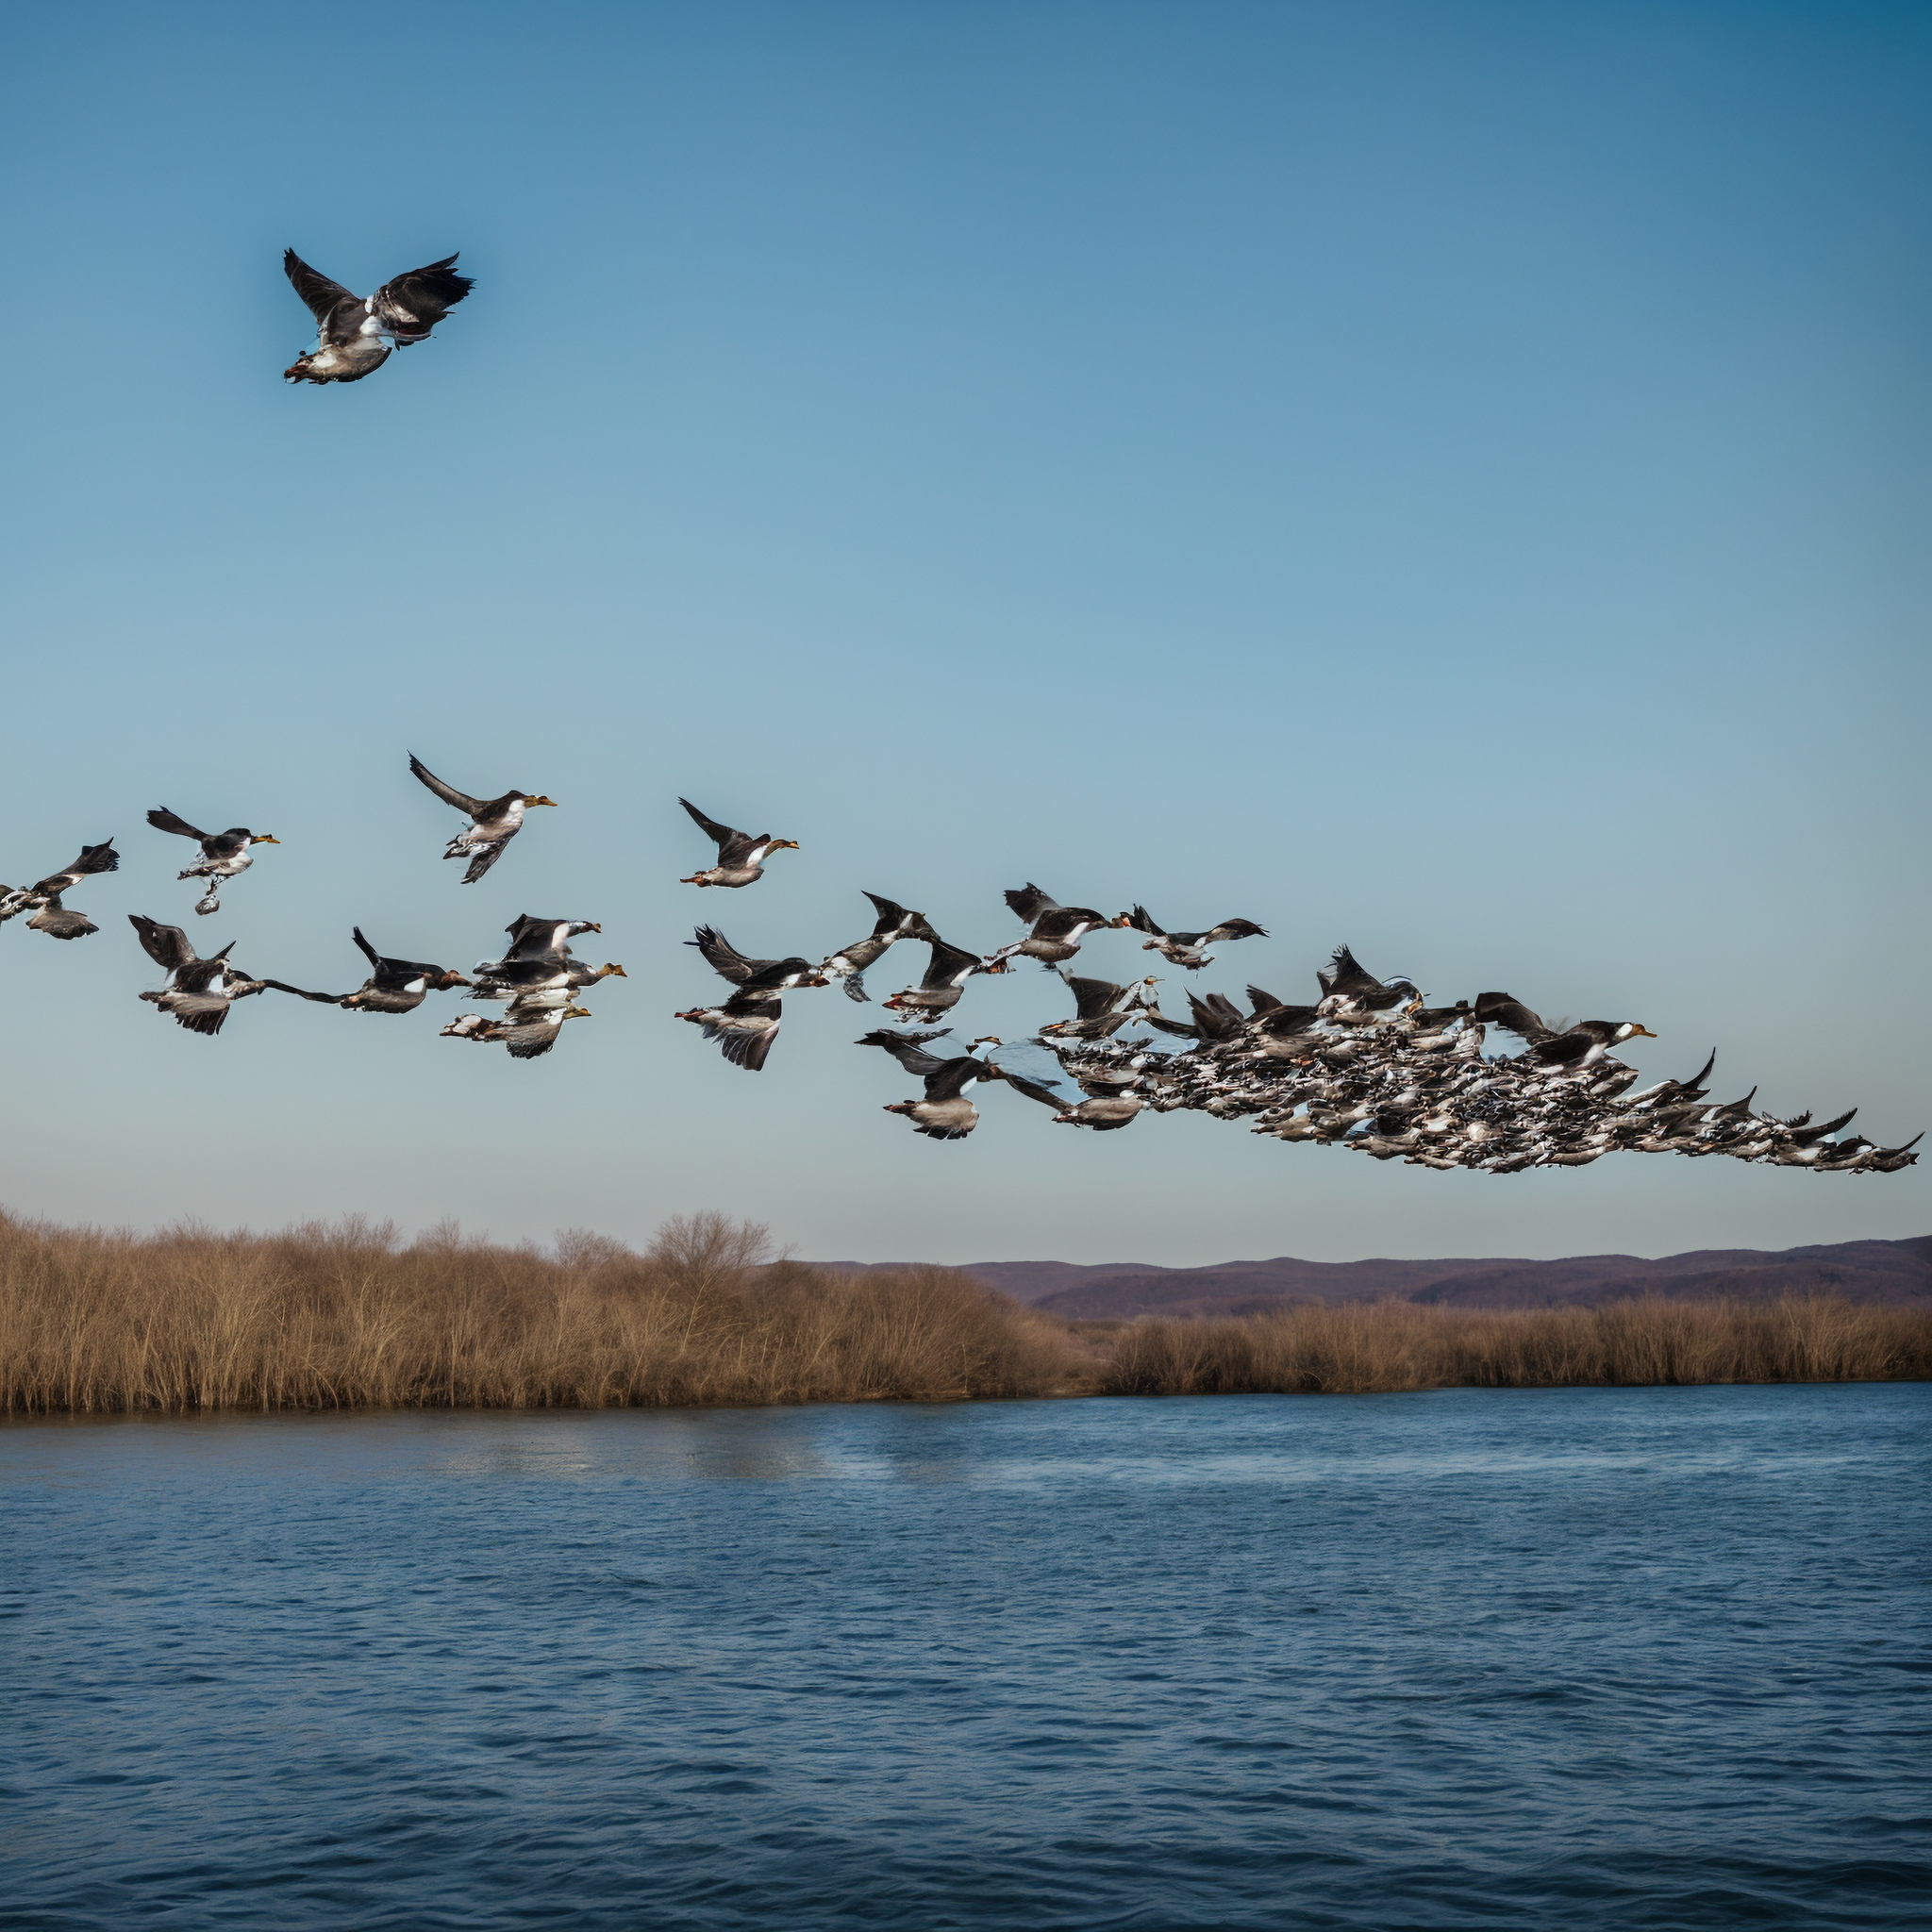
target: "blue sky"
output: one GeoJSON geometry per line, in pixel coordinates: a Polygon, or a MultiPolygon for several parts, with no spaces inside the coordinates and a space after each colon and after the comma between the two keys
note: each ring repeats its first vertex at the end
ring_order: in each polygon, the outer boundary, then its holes
{"type": "MultiPolygon", "coordinates": [[[[1507,1180],[1387,1166],[1174,1115],[1094,1138],[995,1091],[970,1143],[931,1145],[877,1109],[910,1086],[855,1036],[878,1014],[827,992],[794,999],[766,1073],[735,1072],[670,1016],[717,985],[680,941],[707,915],[749,952],[821,954],[867,929],[871,887],[981,950],[1018,936],[999,893],[1026,880],[1110,911],[1141,899],[1170,926],[1252,916],[1273,936],[1224,950],[1204,985],[1302,995],[1337,941],[1446,999],[1502,986],[1546,1011],[1643,1020],[1645,1074],[1687,1074],[1717,1045],[1720,1096],[1840,1110],[1888,1142],[1928,1124],[1925,860],[1928,23],[1923,9],[1855,6],[415,6],[339,37],[308,8],[16,9],[0,63],[8,253],[5,522],[10,788],[0,878],[34,877],[111,833],[124,867],[74,898],[104,929],[74,946],[0,930],[10,1028],[1,1197],[14,1211],[144,1224],[182,1214],[255,1226],[350,1210],[541,1239],[570,1224],[641,1239],[664,1213],[712,1206],[761,1219],[807,1256],[1162,1260],[1756,1247],[1927,1231],[1927,1171],[1859,1180],[1636,1157],[1507,1180]],[[539,1063],[437,1039],[435,1019],[371,1020],[263,996],[206,1042],[158,1020],[125,912],[186,917],[185,846],[142,823],[156,805],[282,837],[196,932],[261,974],[347,991],[357,922],[387,951],[469,965],[518,911],[595,917],[629,974],[539,1063]],[[313,330],[278,270],[285,244],[357,289],[458,248],[479,287],[433,341],[351,388],[285,390],[277,376],[313,330]],[[408,750],[459,787],[557,797],[477,888],[437,860],[454,819],[408,776],[408,750]],[[705,856],[675,798],[802,842],[748,892],[675,885],[705,856]]],[[[1014,1037],[1064,1007],[1033,972],[972,989],[961,1029],[1014,1037]]],[[[1082,956],[1120,978],[1146,962],[1120,933],[1082,956]]],[[[883,993],[918,975],[910,947],[871,975],[883,993]]]]}

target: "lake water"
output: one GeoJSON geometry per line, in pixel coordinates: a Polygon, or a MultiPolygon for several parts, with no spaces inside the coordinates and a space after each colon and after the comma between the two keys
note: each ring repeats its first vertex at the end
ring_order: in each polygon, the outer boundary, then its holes
{"type": "Polygon", "coordinates": [[[9,1927],[1922,1927],[1932,1921],[1932,1385],[838,1407],[755,1411],[90,1422],[0,1427],[0,1922],[9,1927]]]}

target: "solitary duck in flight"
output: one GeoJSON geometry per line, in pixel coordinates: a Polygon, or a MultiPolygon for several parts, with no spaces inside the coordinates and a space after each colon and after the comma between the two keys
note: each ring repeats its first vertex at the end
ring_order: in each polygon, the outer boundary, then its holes
{"type": "Polygon", "coordinates": [[[461,792],[438,778],[411,754],[409,762],[412,774],[446,804],[468,814],[473,823],[451,839],[443,856],[445,859],[466,857],[471,860],[460,883],[475,883],[488,873],[511,839],[521,830],[526,808],[555,807],[557,802],[543,795],[512,791],[492,799],[479,799],[461,792]]]}
{"type": "Polygon", "coordinates": [[[703,887],[743,888],[761,877],[765,859],[778,849],[799,849],[796,841],[762,834],[753,837],[710,819],[687,799],[679,798],[684,809],[718,848],[718,863],[678,881],[703,887]]]}
{"type": "Polygon", "coordinates": [[[206,895],[195,904],[196,914],[208,915],[220,909],[220,882],[236,876],[251,865],[253,844],[282,842],[272,835],[257,834],[242,826],[213,834],[201,831],[165,807],[147,812],[147,823],[156,829],[199,841],[202,858],[176,875],[181,879],[207,879],[209,883],[206,895]]]}
{"type": "Polygon", "coordinates": [[[393,348],[403,348],[428,339],[433,327],[473,289],[475,279],[453,273],[457,254],[393,278],[365,299],[316,271],[289,249],[284,256],[285,274],[318,323],[319,349],[303,353],[284,374],[286,381],[320,384],[358,381],[382,365],[393,348]]]}

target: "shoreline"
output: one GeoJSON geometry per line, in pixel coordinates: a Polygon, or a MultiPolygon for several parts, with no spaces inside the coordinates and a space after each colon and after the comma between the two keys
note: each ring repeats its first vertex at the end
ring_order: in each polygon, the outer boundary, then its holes
{"type": "Polygon", "coordinates": [[[670,1221],[642,1254],[590,1235],[564,1236],[552,1253],[441,1236],[404,1246],[391,1230],[350,1221],[257,1236],[182,1228],[142,1236],[37,1225],[0,1216],[0,1416],[801,1407],[815,1403],[1218,1394],[1390,1393],[1457,1388],[1651,1387],[1932,1379],[1932,1308],[1810,1295],[1765,1303],[1634,1298],[1592,1307],[1481,1308],[1398,1301],[1292,1305],[1262,1314],[1079,1321],[1028,1307],[962,1274],[930,1267],[855,1274],[769,1258],[764,1230],[709,1213],[670,1221]]]}

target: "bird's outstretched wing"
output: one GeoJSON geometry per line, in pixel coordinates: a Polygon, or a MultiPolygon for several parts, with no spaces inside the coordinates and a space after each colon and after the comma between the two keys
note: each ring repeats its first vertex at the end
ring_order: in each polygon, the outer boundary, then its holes
{"type": "Polygon", "coordinates": [[[475,279],[452,272],[458,256],[455,255],[396,277],[379,287],[371,300],[371,311],[400,348],[427,339],[435,325],[471,291],[475,279]]]}
{"type": "Polygon", "coordinates": [[[695,928],[694,940],[684,942],[698,949],[705,959],[726,980],[741,985],[756,972],[773,963],[765,960],[754,960],[740,953],[721,932],[708,924],[695,928]]]}
{"type": "Polygon", "coordinates": [[[1165,931],[1156,923],[1143,906],[1135,904],[1129,916],[1130,928],[1151,937],[1166,937],[1165,931]]]}
{"type": "Polygon", "coordinates": [[[409,761],[411,774],[437,796],[454,808],[466,813],[474,819],[478,818],[491,802],[463,793],[436,777],[412,753],[409,761]]]}
{"type": "Polygon", "coordinates": [[[948,986],[964,966],[979,964],[979,956],[949,944],[935,935],[929,941],[930,958],[921,984],[925,987],[948,986]]]}
{"type": "Polygon", "coordinates": [[[1066,1104],[1065,1100],[1046,1083],[1040,1082],[996,1069],[1007,1084],[1026,1098],[1050,1107],[1058,1112],[1066,1104]]]}
{"type": "Polygon", "coordinates": [[[310,310],[320,326],[325,329],[330,316],[340,304],[347,301],[359,308],[362,303],[352,291],[315,270],[304,261],[290,248],[285,251],[283,262],[285,273],[300,297],[310,310]]]}
{"type": "Polygon", "coordinates": [[[694,821],[718,846],[720,866],[741,864],[758,841],[750,835],[710,819],[687,800],[680,798],[680,803],[694,821]]]}
{"type": "Polygon", "coordinates": [[[196,962],[197,956],[182,928],[158,923],[142,915],[128,914],[143,949],[156,963],[171,974],[196,962]]]}
{"type": "Polygon", "coordinates": [[[947,1061],[924,1050],[925,1043],[947,1036],[951,1029],[942,1028],[923,1032],[901,1032],[891,1029],[874,1029],[854,1043],[881,1048],[890,1053],[908,1073],[923,1077],[944,1067],[947,1061]]]}
{"type": "Polygon", "coordinates": [[[98,844],[83,846],[79,857],[67,868],[38,882],[32,891],[35,895],[57,895],[85,877],[117,870],[120,861],[110,840],[98,844]]]}
{"type": "Polygon", "coordinates": [[[922,934],[930,930],[923,914],[911,911],[895,902],[868,891],[863,893],[874,905],[878,915],[874,936],[880,937],[896,930],[902,922],[909,921],[911,933],[922,934]]]}
{"type": "Polygon", "coordinates": [[[372,969],[379,971],[382,964],[381,958],[366,939],[358,927],[352,928],[352,936],[354,942],[369,961],[372,969]]]}
{"type": "Polygon", "coordinates": [[[1015,915],[1029,925],[1036,922],[1044,912],[1058,909],[1058,903],[1031,882],[1021,889],[1007,891],[1004,895],[1007,903],[1015,915]]]}
{"type": "Polygon", "coordinates": [[[1507,992],[1490,991],[1478,995],[1474,1008],[1474,1019],[1478,1024],[1497,1025],[1528,1041],[1548,1038],[1552,1032],[1540,1016],[1507,992]]]}
{"type": "Polygon", "coordinates": [[[167,833],[187,837],[198,841],[205,841],[208,835],[190,824],[168,808],[160,807],[146,813],[146,822],[153,827],[167,833]]]}
{"type": "Polygon", "coordinates": [[[733,841],[745,839],[745,835],[708,817],[688,800],[680,797],[679,803],[700,828],[722,849],[733,841]]]}
{"type": "Polygon", "coordinates": [[[507,838],[490,842],[479,848],[463,874],[460,883],[467,884],[477,882],[488,873],[501,856],[509,841],[507,838]]]}
{"type": "Polygon", "coordinates": [[[340,1006],[344,996],[333,995],[307,991],[269,977],[259,982],[260,986],[293,995],[311,1002],[340,1006]]]}
{"type": "Polygon", "coordinates": [[[1125,989],[1119,985],[1091,978],[1061,974],[1075,999],[1077,1016],[1081,1021],[1096,1019],[1109,1013],[1125,989]]]}

